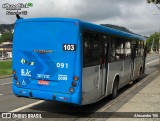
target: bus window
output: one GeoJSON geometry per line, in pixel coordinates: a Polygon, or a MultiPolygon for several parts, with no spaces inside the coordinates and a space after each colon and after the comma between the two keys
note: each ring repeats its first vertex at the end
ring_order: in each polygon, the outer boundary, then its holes
{"type": "Polygon", "coordinates": [[[84,67],[89,66],[91,66],[98,65],[99,61],[99,45],[98,41],[99,43],[99,38],[98,34],[94,33],[85,32],[83,35],[83,63],[84,67]]]}
{"type": "Polygon", "coordinates": [[[131,42],[126,40],[125,45],[124,49],[125,47],[124,51],[125,55],[126,58],[130,58],[131,56],[131,42]]]}
{"type": "Polygon", "coordinates": [[[144,52],[144,43],[145,42],[141,41],[141,56],[143,56],[144,52]]]}
{"type": "Polygon", "coordinates": [[[141,55],[141,51],[140,44],[141,46],[140,41],[136,41],[136,46],[135,44],[136,50],[136,57],[137,57],[141,55]]]}
{"type": "Polygon", "coordinates": [[[111,52],[110,56],[111,54],[110,58],[111,56],[111,61],[115,61],[120,60],[125,58],[125,52],[124,45],[124,41],[122,39],[118,38],[113,38],[111,44],[111,52]]]}

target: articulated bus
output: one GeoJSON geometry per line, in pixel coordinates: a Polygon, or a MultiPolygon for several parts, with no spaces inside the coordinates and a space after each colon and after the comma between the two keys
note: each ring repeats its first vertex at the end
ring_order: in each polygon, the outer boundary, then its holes
{"type": "Polygon", "coordinates": [[[118,30],[82,21],[77,19],[57,18],[32,18],[28,19],[18,19],[15,24],[13,46],[13,79],[12,88],[15,95],[21,97],[35,98],[45,100],[56,101],[69,103],[75,105],[84,105],[94,103],[109,95],[113,98],[117,97],[119,89],[139,78],[144,74],[145,66],[145,60],[146,56],[145,51],[145,38],[139,35],[125,32],[118,30]]]}

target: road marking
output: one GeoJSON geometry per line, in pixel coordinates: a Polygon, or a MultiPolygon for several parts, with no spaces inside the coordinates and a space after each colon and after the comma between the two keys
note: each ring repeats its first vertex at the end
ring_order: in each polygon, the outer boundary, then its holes
{"type": "Polygon", "coordinates": [[[146,65],[153,63],[157,61],[159,61],[159,59],[156,59],[156,60],[146,63],[146,65]]]}
{"type": "Polygon", "coordinates": [[[19,112],[20,111],[31,107],[42,103],[46,101],[42,100],[39,100],[41,101],[38,101],[34,103],[32,103],[28,105],[15,109],[11,111],[8,112],[19,112]]]}
{"type": "Polygon", "coordinates": [[[13,82],[10,82],[6,83],[0,84],[2,86],[3,85],[7,85],[12,83],[13,82]]]}

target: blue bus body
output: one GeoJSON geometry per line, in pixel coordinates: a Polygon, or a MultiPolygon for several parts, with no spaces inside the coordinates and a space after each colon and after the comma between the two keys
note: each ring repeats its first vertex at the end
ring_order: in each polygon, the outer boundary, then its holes
{"type": "Polygon", "coordinates": [[[14,30],[13,51],[13,81],[12,88],[15,95],[20,96],[32,98],[36,98],[40,99],[56,101],[65,102],[73,104],[82,105],[83,96],[82,85],[83,81],[82,77],[83,65],[83,52],[82,43],[83,45],[81,29],[88,29],[105,33],[113,35],[117,35],[125,37],[138,39],[142,40],[146,39],[140,36],[104,27],[97,25],[92,24],[75,19],[50,18],[36,18],[34,19],[20,19],[16,21],[14,30]]]}

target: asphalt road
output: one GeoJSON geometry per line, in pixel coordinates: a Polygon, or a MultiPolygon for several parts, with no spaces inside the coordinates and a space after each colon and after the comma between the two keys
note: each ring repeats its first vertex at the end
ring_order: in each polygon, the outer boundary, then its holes
{"type": "MultiPolygon", "coordinates": [[[[120,90],[120,92],[119,96],[115,100],[111,100],[109,96],[98,102],[97,103],[84,106],[75,106],[63,103],[54,102],[48,101],[43,101],[35,99],[22,98],[22,97],[19,98],[15,96],[12,92],[11,85],[11,78],[1,79],[0,80],[0,112],[45,112],[49,115],[55,116],[60,118],[65,117],[66,120],[84,120],[84,118],[79,118],[83,112],[87,112],[86,115],[86,117],[92,116],[93,112],[99,112],[103,111],[109,112],[113,112],[117,110],[126,103],[126,102],[146,85],[155,78],[155,76],[151,78],[150,77],[148,82],[144,83],[144,85],[139,88],[136,89],[131,91],[132,93],[125,93],[129,90],[135,85],[140,82],[135,81],[131,86],[126,86],[120,90]],[[117,100],[121,97],[125,94],[127,95],[123,98],[124,101],[117,100]],[[71,119],[66,119],[66,118],[70,118],[71,119]]],[[[158,55],[152,55],[148,57],[147,56],[146,65],[146,72],[142,79],[146,78],[147,77],[152,73],[157,70],[158,70],[159,64],[159,59],[158,55]]],[[[44,119],[48,121],[53,120],[50,118],[48,119],[44,119]]],[[[27,120],[31,121],[34,119],[29,119],[27,120]]],[[[87,118],[86,120],[91,120],[87,118]]]]}

